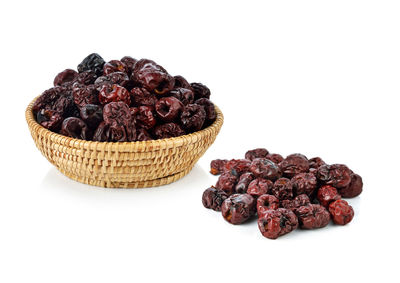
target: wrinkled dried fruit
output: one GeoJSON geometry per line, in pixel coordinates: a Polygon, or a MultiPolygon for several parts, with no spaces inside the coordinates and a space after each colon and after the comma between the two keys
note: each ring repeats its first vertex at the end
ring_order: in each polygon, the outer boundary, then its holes
{"type": "Polygon", "coordinates": [[[218,179],[217,183],[216,183],[215,187],[224,191],[229,195],[233,194],[235,191],[235,187],[238,181],[238,176],[236,172],[232,171],[226,171],[222,173],[218,179]]]}
{"type": "Polygon", "coordinates": [[[102,75],[103,71],[103,67],[105,63],[105,62],[101,56],[96,53],[91,53],[93,54],[88,55],[78,66],[77,68],[79,73],[81,73],[85,71],[92,71],[98,76],[102,75]]]}
{"type": "Polygon", "coordinates": [[[144,88],[143,88],[136,87],[131,90],[131,98],[133,102],[134,105],[139,106],[155,106],[155,105],[157,102],[157,97],[153,94],[152,94],[147,90],[144,88]]]}
{"type": "Polygon", "coordinates": [[[128,105],[130,105],[131,101],[130,100],[130,94],[128,90],[127,90],[123,87],[116,84],[111,85],[109,84],[105,84],[101,86],[98,97],[101,104],[106,104],[112,102],[122,101],[128,105]]]}
{"type": "Polygon", "coordinates": [[[204,207],[212,209],[216,211],[220,211],[221,210],[221,206],[224,200],[228,198],[228,195],[222,190],[220,190],[214,187],[209,187],[211,188],[206,189],[203,194],[202,197],[202,202],[204,206],[204,207]]]}
{"type": "Polygon", "coordinates": [[[255,198],[256,198],[264,194],[269,194],[273,186],[273,182],[272,181],[261,178],[257,178],[250,182],[250,183],[248,186],[247,193],[251,195],[255,198]]]}
{"type": "Polygon", "coordinates": [[[297,174],[302,173],[307,173],[309,169],[309,165],[308,160],[304,155],[300,154],[291,154],[286,157],[283,161],[279,163],[279,167],[285,177],[290,178],[291,178],[297,174]]]}
{"type": "Polygon", "coordinates": [[[194,101],[194,94],[192,90],[184,88],[175,88],[169,92],[169,95],[174,97],[181,101],[184,105],[192,104],[194,101]]]}
{"type": "Polygon", "coordinates": [[[142,128],[138,128],[137,131],[137,136],[136,140],[139,141],[146,141],[151,140],[153,139],[151,135],[146,130],[142,128]]]}
{"type": "Polygon", "coordinates": [[[58,131],[60,128],[63,121],[63,117],[60,114],[53,110],[47,109],[41,109],[37,114],[37,122],[44,127],[52,131],[58,131]]]}
{"type": "Polygon", "coordinates": [[[131,76],[134,66],[137,61],[137,59],[135,59],[129,56],[124,56],[120,61],[125,64],[126,69],[126,73],[130,76],[131,76]]]}
{"type": "Polygon", "coordinates": [[[247,159],[252,161],[253,160],[256,158],[266,158],[266,157],[269,153],[267,149],[263,148],[255,148],[257,149],[250,150],[246,152],[245,157],[247,159]]]}
{"type": "Polygon", "coordinates": [[[295,195],[306,194],[310,197],[314,191],[317,187],[317,179],[314,174],[310,173],[300,173],[296,175],[291,179],[293,186],[294,193],[295,195]]]}
{"type": "Polygon", "coordinates": [[[69,117],[64,120],[62,124],[60,133],[63,135],[74,138],[78,138],[80,139],[87,140],[91,138],[89,129],[84,121],[78,118],[74,117],[69,117]]]}
{"type": "Polygon", "coordinates": [[[333,186],[338,189],[347,187],[350,183],[351,181],[352,171],[345,165],[341,164],[325,165],[327,164],[320,166],[317,171],[317,177],[322,183],[333,186]]]}
{"type": "Polygon", "coordinates": [[[357,174],[352,174],[352,176],[350,184],[346,187],[339,189],[339,194],[344,198],[352,198],[357,196],[362,193],[363,184],[362,177],[357,174]]]}
{"type": "Polygon", "coordinates": [[[86,105],[80,108],[80,116],[85,123],[92,129],[96,129],[98,126],[103,120],[103,110],[99,105],[87,104],[86,105]]]}
{"type": "Polygon", "coordinates": [[[121,72],[126,73],[127,71],[125,64],[118,60],[112,60],[104,64],[103,69],[103,73],[104,75],[108,75],[115,72],[121,72]]]}
{"type": "Polygon", "coordinates": [[[306,206],[311,204],[309,197],[306,194],[302,194],[297,196],[292,200],[287,199],[283,200],[282,199],[281,206],[284,208],[290,209],[295,212],[296,210],[297,209],[302,206],[306,206]]]}
{"type": "Polygon", "coordinates": [[[274,162],[276,164],[278,164],[283,161],[284,158],[279,154],[273,153],[269,153],[265,158],[270,160],[274,162]]]}
{"type": "Polygon", "coordinates": [[[164,97],[160,99],[159,99],[155,105],[155,109],[158,116],[161,120],[166,122],[170,122],[177,119],[183,109],[183,105],[177,98],[173,97],[164,97]]]}
{"type": "Polygon", "coordinates": [[[354,215],[354,211],[352,207],[344,200],[336,200],[329,205],[329,211],[332,217],[333,222],[336,224],[341,225],[345,225],[350,222],[353,219],[354,215]]]}
{"type": "Polygon", "coordinates": [[[254,176],[252,173],[248,172],[246,172],[241,175],[238,182],[235,187],[235,192],[238,193],[246,193],[249,185],[252,180],[253,182],[254,176]]]}
{"type": "Polygon", "coordinates": [[[122,72],[114,72],[107,75],[101,76],[96,79],[94,83],[95,84],[97,89],[100,91],[102,86],[105,84],[111,85],[115,84],[120,86],[125,87],[127,86],[129,82],[129,78],[127,74],[122,72]]]}
{"type": "Polygon", "coordinates": [[[225,159],[215,159],[217,160],[212,160],[210,164],[210,173],[214,175],[218,175],[222,173],[224,170],[225,164],[229,161],[225,159]]]}
{"type": "Polygon", "coordinates": [[[110,129],[109,124],[108,124],[103,121],[103,122],[100,123],[95,132],[93,136],[93,141],[104,142],[106,142],[110,140],[110,129]]]}
{"type": "Polygon", "coordinates": [[[240,224],[251,218],[255,214],[256,210],[256,202],[253,197],[248,194],[234,194],[229,197],[223,201],[221,209],[222,214],[225,220],[232,224],[240,224]]]}
{"type": "Polygon", "coordinates": [[[138,106],[135,116],[134,116],[136,120],[138,125],[142,128],[146,130],[153,128],[156,124],[156,119],[153,112],[153,107],[149,106],[140,106],[139,108],[138,106]]]}
{"type": "Polygon", "coordinates": [[[271,239],[275,239],[292,231],[298,228],[298,220],[295,214],[291,210],[282,208],[279,208],[275,210],[269,210],[264,213],[259,217],[258,222],[258,226],[263,236],[271,239]]]}
{"type": "Polygon", "coordinates": [[[99,99],[98,101],[99,93],[94,85],[88,85],[88,86],[75,83],[73,87],[73,91],[72,93],[74,101],[74,102],[78,107],[82,107],[88,104],[99,104],[99,99]]]}
{"type": "Polygon", "coordinates": [[[257,212],[259,217],[263,217],[262,216],[266,211],[271,210],[275,210],[279,208],[279,199],[278,199],[274,196],[269,194],[265,194],[258,197],[256,207],[257,205],[257,212]]]}
{"type": "Polygon", "coordinates": [[[275,180],[281,176],[279,168],[276,164],[269,160],[264,158],[255,158],[251,163],[250,167],[250,171],[257,177],[266,178],[266,179],[275,180]]]}
{"type": "Polygon", "coordinates": [[[205,120],[206,125],[210,125],[213,121],[214,122],[217,116],[217,115],[214,104],[208,99],[206,98],[201,98],[197,100],[196,99],[195,104],[203,106],[205,110],[206,114],[206,122],[205,120]]]}
{"type": "Polygon", "coordinates": [[[320,204],[325,207],[329,207],[327,206],[332,202],[341,198],[336,188],[333,187],[328,185],[325,185],[318,189],[317,196],[317,198],[320,204]]]}
{"type": "Polygon", "coordinates": [[[271,194],[272,194],[280,200],[291,199],[293,198],[293,186],[291,180],[286,178],[279,178],[279,179],[275,181],[273,188],[271,190],[271,194]]]}
{"type": "Polygon", "coordinates": [[[155,127],[154,132],[155,137],[158,139],[162,139],[166,138],[177,137],[183,135],[185,135],[185,133],[179,125],[175,123],[167,123],[155,127]]]}
{"type": "Polygon", "coordinates": [[[190,84],[185,78],[179,75],[175,76],[174,77],[175,81],[174,85],[174,89],[177,88],[185,88],[190,90],[193,91],[193,90],[190,84]]]}
{"type": "Polygon", "coordinates": [[[226,171],[232,171],[232,170],[236,171],[236,173],[240,175],[241,174],[249,171],[251,162],[249,160],[243,159],[232,159],[227,162],[226,163],[224,169],[226,171]]]}
{"type": "Polygon", "coordinates": [[[328,211],[323,206],[315,204],[309,204],[311,205],[303,206],[299,207],[295,212],[298,218],[300,228],[305,229],[313,229],[320,228],[324,227],[329,224],[330,219],[330,215],[328,211]]]}
{"type": "Polygon", "coordinates": [[[180,116],[181,123],[184,129],[185,129],[190,132],[198,131],[202,128],[205,121],[206,113],[203,106],[202,106],[195,104],[189,104],[184,107],[182,112],[180,116]]]}
{"type": "Polygon", "coordinates": [[[194,92],[195,98],[195,100],[202,98],[206,98],[209,99],[211,94],[210,89],[206,86],[200,83],[191,83],[191,86],[194,92]]]}
{"type": "Polygon", "coordinates": [[[60,86],[66,83],[72,82],[77,78],[78,74],[77,72],[71,69],[67,69],[57,74],[57,75],[54,80],[53,84],[55,85],[53,86],[60,86]]]}

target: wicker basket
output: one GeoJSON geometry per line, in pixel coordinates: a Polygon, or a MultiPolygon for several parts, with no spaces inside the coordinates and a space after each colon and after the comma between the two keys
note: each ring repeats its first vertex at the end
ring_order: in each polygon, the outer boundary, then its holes
{"type": "Polygon", "coordinates": [[[43,155],[65,175],[74,180],[87,184],[111,188],[138,188],[159,186],[171,183],[183,177],[190,172],[197,161],[214,141],[223,123],[223,114],[216,106],[217,118],[212,125],[198,132],[174,138],[137,142],[94,142],[71,138],[49,131],[37,123],[32,112],[33,100],[26,110],[26,119],[32,136],[36,145],[43,155]]]}

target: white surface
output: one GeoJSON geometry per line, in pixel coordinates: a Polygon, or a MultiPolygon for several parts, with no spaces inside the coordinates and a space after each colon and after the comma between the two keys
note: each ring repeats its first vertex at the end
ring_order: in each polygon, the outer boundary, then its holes
{"type": "Polygon", "coordinates": [[[282,282],[292,280],[313,282],[364,281],[394,282],[398,280],[399,226],[397,205],[399,201],[399,128],[400,22],[398,1],[319,1],[247,1],[242,5],[235,1],[211,2],[129,1],[97,1],[92,4],[81,1],[56,2],[48,1],[4,1],[0,4],[1,44],[1,98],[0,273],[0,282],[147,282],[154,281],[193,282],[282,282]],[[75,67],[88,53],[99,52],[106,60],[117,59],[125,55],[151,58],[165,66],[170,73],[184,75],[189,81],[200,81],[211,87],[213,99],[225,113],[225,124],[215,143],[187,177],[169,186],[141,190],[113,190],[91,187],[69,180],[50,165],[34,146],[24,119],[24,110],[32,98],[51,85],[54,75],[68,67],[75,67]],[[201,199],[202,191],[217,180],[207,172],[209,162],[215,158],[239,158],[249,149],[261,146],[284,155],[300,151],[310,157],[319,156],[331,163],[345,163],[364,178],[364,194],[350,201],[356,212],[353,222],[344,227],[331,226],[315,231],[296,231],[275,241],[261,237],[255,221],[239,226],[229,225],[218,213],[202,208],[201,199]]]}

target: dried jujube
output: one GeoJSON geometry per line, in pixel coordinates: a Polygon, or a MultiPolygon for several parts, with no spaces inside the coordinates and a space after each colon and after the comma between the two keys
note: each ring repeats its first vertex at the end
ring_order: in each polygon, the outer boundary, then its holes
{"type": "Polygon", "coordinates": [[[225,220],[232,224],[241,224],[249,219],[255,214],[256,210],[256,201],[251,195],[247,194],[234,194],[229,197],[223,201],[221,209],[222,214],[225,220]]]}
{"type": "Polygon", "coordinates": [[[73,82],[76,78],[78,75],[78,73],[74,70],[70,69],[66,69],[58,74],[55,78],[53,84],[54,82],[54,86],[60,86],[66,83],[73,82]]]}
{"type": "Polygon", "coordinates": [[[217,160],[212,160],[210,164],[210,173],[214,175],[218,175],[222,173],[226,164],[229,161],[225,159],[215,159],[217,160]]]}
{"type": "Polygon", "coordinates": [[[280,200],[291,199],[293,198],[293,185],[290,179],[286,178],[278,178],[280,179],[276,180],[271,190],[271,194],[272,194],[280,200]]]}
{"type": "Polygon", "coordinates": [[[267,149],[263,148],[255,148],[257,149],[250,150],[245,153],[245,159],[251,160],[251,161],[255,159],[256,158],[266,158],[266,157],[269,153],[269,151],[267,149]]]}
{"type": "Polygon", "coordinates": [[[257,199],[256,205],[257,207],[257,212],[259,216],[259,217],[264,213],[269,210],[274,210],[279,208],[279,199],[272,195],[268,194],[266,194],[259,196],[257,199]]]}
{"type": "Polygon", "coordinates": [[[338,189],[347,187],[350,183],[352,178],[352,171],[345,165],[341,164],[337,164],[329,165],[325,164],[325,165],[320,166],[317,171],[317,178],[324,184],[333,186],[338,189]]]}
{"type": "Polygon", "coordinates": [[[325,227],[329,223],[330,219],[330,215],[328,211],[323,206],[315,204],[311,204],[306,206],[302,206],[295,210],[296,215],[297,215],[300,227],[300,228],[305,229],[313,229],[325,227]]]}
{"type": "Polygon", "coordinates": [[[265,179],[275,180],[280,177],[281,174],[278,166],[273,162],[272,161],[265,158],[256,158],[251,162],[250,166],[250,170],[256,177],[267,178],[265,179]]]}
{"type": "Polygon", "coordinates": [[[293,186],[294,194],[297,195],[306,194],[310,197],[314,191],[317,187],[317,179],[314,174],[310,173],[300,173],[296,175],[291,179],[293,186]]]}
{"type": "Polygon", "coordinates": [[[202,128],[205,121],[206,113],[203,106],[202,106],[195,104],[189,104],[184,107],[182,112],[180,116],[181,123],[184,129],[192,132],[200,130],[202,128]]]}
{"type": "Polygon", "coordinates": [[[288,233],[298,228],[298,220],[295,214],[291,210],[283,208],[279,208],[275,210],[269,210],[262,214],[261,215],[258,220],[258,226],[262,235],[267,238],[271,239],[275,239],[288,233]]]}
{"type": "Polygon", "coordinates": [[[329,211],[332,217],[333,222],[336,224],[341,225],[345,225],[350,222],[353,219],[354,215],[354,211],[352,207],[344,200],[336,200],[329,205],[329,211]]]}
{"type": "Polygon", "coordinates": [[[69,117],[63,121],[61,128],[61,134],[62,134],[69,137],[82,139],[85,140],[90,138],[90,130],[84,121],[78,118],[74,117],[69,117]]]}
{"type": "Polygon", "coordinates": [[[250,172],[246,172],[241,175],[235,187],[235,192],[238,193],[246,193],[249,185],[254,179],[254,175],[250,172]]]}
{"type": "Polygon", "coordinates": [[[317,198],[320,204],[325,207],[328,207],[330,203],[341,198],[336,188],[333,187],[328,185],[325,185],[318,189],[317,196],[317,198]]]}
{"type": "Polygon", "coordinates": [[[233,194],[235,191],[235,187],[238,181],[238,176],[236,172],[228,171],[226,171],[220,175],[216,184],[215,187],[224,191],[229,195],[233,194]]]}
{"type": "Polygon", "coordinates": [[[163,97],[156,102],[155,107],[156,112],[159,118],[163,121],[167,122],[171,122],[177,119],[184,107],[181,101],[174,97],[163,97]]]}
{"type": "Polygon", "coordinates": [[[284,176],[288,178],[291,178],[297,174],[301,173],[305,173],[308,172],[309,168],[309,164],[308,160],[304,155],[300,154],[291,154],[286,157],[283,161],[279,163],[279,167],[284,176]]]}
{"type": "Polygon", "coordinates": [[[352,198],[357,196],[362,193],[363,184],[362,177],[357,174],[352,174],[351,181],[349,185],[343,188],[339,189],[339,194],[344,198],[352,198]]]}
{"type": "Polygon", "coordinates": [[[176,137],[186,134],[185,133],[183,130],[178,124],[174,123],[165,123],[167,124],[162,124],[155,127],[154,132],[155,137],[158,139],[162,139],[176,137]]]}
{"type": "Polygon", "coordinates": [[[80,116],[85,123],[92,129],[96,129],[98,126],[103,120],[103,110],[100,105],[87,104],[86,105],[80,108],[80,116]]]}
{"type": "Polygon", "coordinates": [[[221,210],[221,206],[224,200],[228,198],[228,194],[222,190],[218,189],[214,187],[210,187],[203,192],[202,200],[204,207],[212,209],[216,211],[220,211],[221,210]]]}
{"type": "Polygon", "coordinates": [[[247,191],[248,195],[249,194],[256,198],[264,194],[269,194],[273,186],[273,182],[269,180],[261,178],[257,178],[255,179],[249,183],[247,191]]]}
{"type": "Polygon", "coordinates": [[[105,63],[104,59],[99,55],[97,53],[93,53],[89,55],[78,65],[77,69],[78,69],[79,74],[85,71],[92,71],[98,76],[100,76],[103,72],[103,67],[105,63]]]}

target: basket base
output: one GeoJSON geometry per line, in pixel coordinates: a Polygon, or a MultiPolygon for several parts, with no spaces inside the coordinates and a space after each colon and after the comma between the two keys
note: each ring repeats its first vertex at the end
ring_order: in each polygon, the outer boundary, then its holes
{"type": "Polygon", "coordinates": [[[132,182],[123,182],[100,180],[87,177],[78,176],[65,171],[61,168],[57,168],[60,172],[69,178],[78,182],[86,184],[100,187],[111,188],[125,188],[129,189],[140,188],[144,188],[160,186],[169,184],[178,180],[185,176],[193,169],[194,165],[193,165],[182,171],[175,174],[160,178],[152,180],[132,182]]]}

